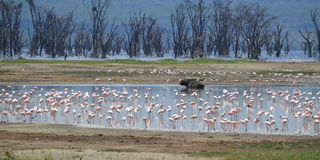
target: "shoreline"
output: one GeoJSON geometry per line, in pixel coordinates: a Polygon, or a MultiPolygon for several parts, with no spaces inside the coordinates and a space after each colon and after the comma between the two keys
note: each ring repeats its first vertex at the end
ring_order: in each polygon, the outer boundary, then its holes
{"type": "Polygon", "coordinates": [[[63,124],[55,123],[57,124],[51,123],[37,123],[39,122],[33,123],[32,123],[10,122],[6,123],[0,122],[0,125],[9,126],[24,125],[24,124],[29,125],[33,125],[54,126],[59,126],[63,127],[65,126],[69,126],[81,129],[86,129],[90,130],[91,129],[96,130],[94,129],[109,130],[113,131],[134,132],[148,132],[157,134],[161,133],[166,134],[184,134],[184,133],[188,134],[213,135],[220,135],[231,136],[235,135],[250,136],[272,137],[273,136],[277,137],[292,138],[302,137],[307,138],[320,138],[320,134],[304,134],[294,133],[290,134],[286,133],[271,133],[245,132],[228,132],[210,131],[212,132],[201,130],[203,131],[181,130],[160,129],[158,129],[154,128],[145,130],[146,129],[140,129],[134,128],[136,129],[120,128],[111,128],[100,125],[79,124],[63,124]]]}
{"type": "MultiPolygon", "coordinates": [[[[53,84],[47,83],[49,84],[43,83],[37,83],[33,84],[33,83],[22,84],[16,83],[18,84],[1,84],[0,82],[0,86],[23,86],[27,87],[36,86],[42,87],[40,86],[57,86],[61,87],[68,86],[76,87],[80,86],[91,87],[89,86],[106,87],[110,86],[115,87],[136,87],[134,86],[145,87],[149,86],[152,87],[167,87],[165,86],[174,87],[179,87],[179,86],[183,87],[182,85],[176,84],[170,84],[150,83],[140,83],[134,84],[136,83],[124,84],[119,83],[111,84],[106,84],[82,83],[71,83],[73,84],[67,83],[57,83],[53,84]]],[[[318,84],[257,84],[251,85],[253,84],[249,84],[243,83],[245,84],[206,84],[206,86],[211,87],[215,87],[215,86],[219,87],[228,86],[237,86],[241,85],[246,87],[253,86],[257,87],[258,86],[278,86],[282,87],[286,86],[291,87],[302,87],[316,85],[320,85],[318,84]]]]}
{"type": "Polygon", "coordinates": [[[307,150],[317,152],[320,148],[320,143],[319,136],[272,135],[266,135],[246,133],[216,133],[161,131],[117,129],[99,128],[86,128],[73,125],[61,124],[35,124],[13,123],[0,123],[0,152],[0,156],[6,152],[23,157],[27,156],[33,159],[40,159],[48,155],[54,154],[52,159],[65,159],[66,157],[84,156],[84,159],[92,159],[91,152],[102,154],[94,159],[104,159],[112,155],[112,159],[124,159],[124,156],[134,156],[134,159],[154,159],[159,154],[169,157],[164,159],[188,159],[192,160],[197,159],[223,159],[226,157],[246,153],[255,154],[266,153],[273,153],[280,149],[282,152],[301,151],[307,150]],[[43,157],[38,158],[32,157],[36,151],[43,157]],[[139,157],[147,155],[147,158],[139,157]],[[210,156],[202,156],[205,155],[210,154],[210,156]],[[285,146],[289,147],[287,150],[285,146]]]}
{"type": "Polygon", "coordinates": [[[231,84],[248,85],[255,84],[278,85],[301,84],[320,84],[320,63],[274,63],[270,62],[266,63],[260,62],[236,62],[232,63],[228,62],[184,64],[164,63],[152,63],[144,64],[112,62],[108,63],[75,63],[71,62],[65,63],[39,63],[35,62],[25,63],[8,63],[0,60],[0,84],[4,85],[21,84],[178,84],[180,79],[191,78],[201,78],[205,79],[204,84],[211,85],[227,85],[231,84]]]}
{"type": "MultiPolygon", "coordinates": [[[[49,155],[54,159],[112,159],[116,160],[129,159],[160,159],[184,160],[205,159],[238,159],[238,156],[255,155],[262,160],[259,156],[272,157],[275,153],[280,156],[273,159],[280,159],[287,158],[293,155],[304,157],[311,152],[314,155],[320,155],[320,137],[316,135],[277,135],[246,133],[230,133],[158,131],[98,128],[90,127],[88,128],[64,124],[36,124],[14,123],[0,123],[0,158],[7,152],[22,157],[32,159],[42,159],[49,155]],[[31,157],[37,153],[43,157],[31,157]]],[[[277,63],[267,62],[263,63],[251,62],[230,63],[226,62],[191,64],[129,64],[113,63],[87,64],[78,62],[58,63],[6,63],[0,60],[0,85],[53,86],[115,86],[178,86],[179,79],[206,77],[205,85],[222,86],[228,85],[265,86],[270,85],[296,87],[294,86],[320,85],[320,63],[277,63]]]]}

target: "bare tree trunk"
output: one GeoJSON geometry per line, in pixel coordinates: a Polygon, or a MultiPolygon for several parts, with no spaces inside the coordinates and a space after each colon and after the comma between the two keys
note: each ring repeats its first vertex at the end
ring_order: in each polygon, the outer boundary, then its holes
{"type": "Polygon", "coordinates": [[[34,4],[33,0],[27,0],[29,7],[30,12],[32,21],[33,31],[32,36],[29,29],[28,31],[29,31],[30,46],[30,50],[29,51],[31,55],[31,56],[36,55],[42,55],[42,52],[44,47],[45,39],[44,41],[47,28],[45,28],[45,11],[43,8],[39,7],[34,4]]]}
{"type": "Polygon", "coordinates": [[[110,52],[113,50],[114,46],[114,41],[117,34],[117,30],[118,26],[116,25],[115,24],[115,20],[114,20],[111,26],[110,31],[106,36],[106,39],[102,44],[101,48],[102,52],[102,57],[100,58],[106,58],[107,53],[108,54],[110,55],[110,52]]]}
{"type": "Polygon", "coordinates": [[[110,1],[108,0],[90,0],[90,3],[87,8],[88,8],[90,14],[92,26],[92,43],[93,51],[91,57],[96,58],[99,56],[103,42],[104,36],[104,32],[106,27],[107,15],[108,10],[110,5],[110,1]]]}
{"type": "Polygon", "coordinates": [[[239,5],[237,9],[238,10],[241,17],[243,17],[243,20],[241,24],[241,30],[243,37],[247,44],[246,44],[248,48],[248,57],[254,59],[258,59],[261,54],[261,49],[264,45],[266,42],[267,38],[269,34],[268,31],[271,24],[275,18],[276,17],[269,16],[267,13],[265,8],[262,8],[257,4],[253,5],[239,5]]]}
{"type": "Polygon", "coordinates": [[[154,26],[155,27],[157,23],[157,19],[150,17],[146,17],[144,13],[142,17],[141,16],[142,28],[142,36],[141,34],[142,40],[142,46],[144,54],[147,57],[152,56],[153,52],[153,49],[152,42],[154,34],[153,35],[154,30],[154,26]]]}
{"type": "Polygon", "coordinates": [[[128,23],[124,25],[125,30],[126,34],[125,49],[130,58],[136,57],[140,55],[141,39],[142,34],[143,30],[143,25],[141,16],[142,17],[143,17],[141,13],[140,12],[138,16],[135,12],[134,15],[130,15],[128,23]]]}
{"type": "Polygon", "coordinates": [[[274,45],[275,43],[274,50],[275,52],[277,57],[279,57],[283,48],[284,43],[285,41],[285,37],[287,37],[288,33],[287,31],[284,35],[283,31],[284,33],[283,29],[284,31],[284,26],[280,24],[277,24],[276,27],[276,32],[275,30],[273,34],[274,40],[274,45]]]}
{"type": "Polygon", "coordinates": [[[208,43],[214,43],[215,45],[216,50],[219,56],[228,56],[229,54],[230,47],[232,43],[233,37],[232,15],[232,14],[230,6],[231,2],[229,1],[226,2],[221,0],[217,0],[213,2],[212,12],[210,16],[211,25],[209,26],[210,34],[208,35],[213,36],[208,39],[212,40],[208,43]]]}
{"type": "Polygon", "coordinates": [[[153,49],[156,54],[157,57],[163,57],[164,53],[162,52],[164,52],[163,47],[163,31],[158,25],[152,34],[153,34],[152,43],[152,45],[153,49]]]}
{"type": "Polygon", "coordinates": [[[122,35],[118,34],[117,34],[114,41],[113,56],[118,55],[119,55],[122,49],[122,45],[124,40],[124,37],[122,35]]]}
{"type": "Polygon", "coordinates": [[[183,4],[179,4],[175,9],[175,12],[171,14],[171,29],[173,45],[173,50],[175,59],[178,57],[182,56],[185,52],[184,51],[184,44],[186,43],[187,35],[187,19],[185,11],[185,7],[183,4]]]}
{"type": "Polygon", "coordinates": [[[318,23],[320,17],[320,13],[318,9],[313,9],[315,10],[311,10],[310,13],[311,18],[315,28],[315,32],[317,39],[317,48],[319,56],[319,62],[320,60],[320,27],[318,23]]]}
{"type": "Polygon", "coordinates": [[[285,37],[285,46],[284,51],[286,55],[289,54],[291,48],[289,40],[289,32],[285,37]]]}
{"type": "Polygon", "coordinates": [[[308,57],[310,57],[311,59],[312,55],[312,51],[313,43],[314,43],[311,38],[311,34],[313,33],[307,30],[309,29],[305,28],[305,33],[303,33],[300,29],[299,32],[301,36],[304,40],[303,44],[304,42],[306,49],[306,50],[308,53],[308,57]]]}
{"type": "Polygon", "coordinates": [[[186,11],[188,16],[189,21],[191,30],[191,35],[189,36],[188,45],[189,51],[192,59],[193,58],[200,57],[204,57],[205,52],[204,48],[206,37],[206,30],[208,19],[208,9],[204,0],[198,0],[198,3],[194,3],[190,0],[185,0],[184,3],[186,7],[186,11]]]}
{"type": "Polygon", "coordinates": [[[23,5],[22,3],[17,3],[13,0],[12,1],[6,0],[1,0],[0,3],[1,16],[0,19],[0,30],[1,38],[0,47],[3,53],[3,57],[7,57],[7,53],[8,51],[11,58],[15,55],[20,55],[20,52],[25,43],[25,41],[23,41],[22,36],[23,32],[21,30],[21,12],[23,5]]]}

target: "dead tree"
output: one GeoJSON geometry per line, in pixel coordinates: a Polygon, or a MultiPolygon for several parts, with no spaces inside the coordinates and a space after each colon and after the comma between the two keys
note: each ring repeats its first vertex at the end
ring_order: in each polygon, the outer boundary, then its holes
{"type": "MultiPolygon", "coordinates": [[[[164,53],[162,54],[167,53],[168,53],[173,50],[173,44],[172,35],[171,37],[172,33],[166,29],[163,29],[163,51],[164,53]]],[[[175,57],[175,53],[173,51],[172,56],[175,57]]]]}
{"type": "Polygon", "coordinates": [[[274,50],[275,46],[274,48],[274,43],[272,39],[273,39],[273,35],[271,34],[265,38],[267,38],[267,39],[265,43],[265,48],[266,50],[268,55],[271,56],[274,54],[274,50]]]}
{"type": "Polygon", "coordinates": [[[244,54],[249,51],[247,51],[248,48],[245,40],[242,38],[242,40],[240,42],[241,56],[242,58],[243,54],[244,54]]]}
{"type": "Polygon", "coordinates": [[[72,37],[75,27],[75,25],[73,21],[73,14],[71,11],[70,13],[64,16],[58,18],[58,25],[57,44],[58,44],[56,47],[59,54],[59,56],[64,56],[65,58],[68,54],[69,52],[71,55],[72,51],[72,40],[71,42],[72,37]]]}
{"type": "Polygon", "coordinates": [[[261,54],[261,50],[264,45],[266,40],[269,33],[268,32],[269,29],[271,24],[275,18],[276,17],[273,17],[268,14],[266,9],[257,4],[254,4],[250,5],[240,5],[238,6],[240,11],[240,16],[244,18],[241,24],[241,30],[243,37],[243,38],[246,42],[247,49],[248,53],[248,58],[254,59],[258,59],[261,54]]]}
{"type": "Polygon", "coordinates": [[[92,46],[91,48],[92,43],[90,38],[89,29],[87,29],[86,24],[85,22],[81,22],[76,31],[74,39],[74,45],[75,55],[78,56],[83,56],[87,57],[87,53],[91,50],[92,46]]]}
{"type": "Polygon", "coordinates": [[[125,50],[130,57],[131,58],[136,57],[140,55],[141,36],[143,29],[141,15],[141,13],[140,12],[138,16],[135,12],[133,15],[130,13],[128,24],[124,24],[126,39],[124,46],[125,50]]]}
{"type": "Polygon", "coordinates": [[[66,56],[67,46],[67,39],[72,32],[73,26],[73,14],[71,13],[67,14],[69,15],[61,16],[62,17],[57,16],[53,9],[49,10],[46,10],[46,20],[44,26],[45,24],[46,31],[44,37],[44,47],[46,54],[50,55],[53,59],[54,58],[58,55],[59,56],[66,56]]]}
{"type": "Polygon", "coordinates": [[[28,6],[29,4],[29,9],[31,16],[33,30],[32,34],[29,28],[28,31],[28,33],[30,45],[29,50],[31,56],[36,55],[40,55],[41,57],[45,42],[44,38],[44,36],[46,32],[45,23],[45,12],[44,8],[35,5],[35,4],[33,0],[27,0],[28,6]]]}
{"type": "Polygon", "coordinates": [[[286,55],[289,54],[289,53],[291,49],[291,45],[289,39],[289,32],[285,37],[285,42],[284,51],[286,55]]]}
{"type": "Polygon", "coordinates": [[[188,41],[188,49],[191,56],[191,58],[202,57],[204,57],[205,50],[206,30],[207,25],[208,21],[208,8],[204,0],[198,0],[196,4],[191,0],[184,0],[185,7],[189,22],[191,31],[191,35],[190,33],[187,43],[188,41]]]}
{"type": "Polygon", "coordinates": [[[163,45],[163,30],[158,26],[157,26],[152,33],[153,34],[152,37],[152,44],[153,52],[155,52],[156,56],[159,57],[163,57],[164,53],[162,52],[164,52],[163,45]]]}
{"type": "Polygon", "coordinates": [[[229,54],[230,46],[232,45],[233,35],[232,16],[232,12],[230,7],[231,1],[214,0],[212,8],[212,12],[210,15],[210,27],[209,25],[210,36],[214,36],[209,38],[209,43],[214,43],[215,45],[215,49],[217,52],[219,56],[228,56],[229,54]]]}
{"type": "Polygon", "coordinates": [[[304,55],[308,54],[307,53],[308,47],[307,49],[307,44],[303,41],[302,41],[298,44],[300,44],[301,48],[303,51],[304,55]]]}
{"type": "Polygon", "coordinates": [[[240,14],[237,13],[241,12],[238,10],[236,10],[240,8],[235,8],[234,13],[231,18],[232,22],[232,28],[233,32],[232,44],[233,50],[235,57],[235,58],[239,58],[238,53],[241,49],[241,40],[242,36],[241,31],[241,24],[243,20],[243,16],[242,18],[240,14]]]}
{"type": "Polygon", "coordinates": [[[154,28],[155,28],[157,23],[157,19],[150,17],[148,17],[144,14],[142,14],[140,18],[142,29],[141,35],[142,41],[142,46],[143,52],[146,57],[152,56],[153,50],[153,46],[152,42],[154,34],[154,28]]]}
{"type": "Polygon", "coordinates": [[[0,34],[1,38],[0,43],[0,50],[2,50],[3,56],[3,57],[7,57],[7,51],[9,54],[8,56],[12,57],[15,55],[19,55],[21,50],[25,43],[22,38],[23,33],[21,30],[20,21],[21,23],[21,12],[23,5],[22,3],[16,3],[15,1],[5,0],[0,0],[0,34]]]}
{"type": "Polygon", "coordinates": [[[107,53],[109,55],[110,55],[112,50],[113,50],[115,38],[118,33],[117,34],[118,25],[115,25],[115,20],[114,20],[111,26],[109,31],[106,36],[105,41],[104,39],[101,45],[102,54],[101,58],[106,58],[107,53]]]}
{"type": "Polygon", "coordinates": [[[9,41],[12,43],[11,46],[13,49],[14,54],[20,56],[22,48],[25,47],[26,41],[23,40],[23,32],[21,29],[21,25],[20,27],[21,21],[21,14],[23,5],[22,3],[18,3],[17,5],[13,7],[14,11],[13,12],[12,22],[13,22],[11,30],[11,39],[13,40],[9,41]]]}
{"type": "Polygon", "coordinates": [[[113,47],[114,45],[112,53],[113,56],[118,55],[119,55],[122,49],[122,45],[124,40],[125,39],[123,35],[118,33],[118,34],[115,35],[115,37],[114,42],[113,47]]]}
{"type": "Polygon", "coordinates": [[[208,56],[212,54],[213,51],[214,53],[215,57],[217,52],[216,50],[215,39],[216,41],[215,35],[213,35],[210,31],[207,36],[208,38],[208,42],[206,47],[207,53],[208,56]]]}
{"type": "Polygon", "coordinates": [[[93,50],[91,56],[91,57],[96,58],[98,57],[101,51],[101,47],[103,43],[103,41],[105,34],[104,32],[106,28],[107,14],[110,5],[110,1],[108,0],[90,0],[90,3],[88,7],[90,18],[91,18],[92,28],[91,32],[92,36],[92,44],[93,50]]]}
{"type": "Polygon", "coordinates": [[[175,12],[171,14],[171,31],[172,35],[173,47],[174,57],[176,58],[181,56],[185,53],[184,50],[184,44],[186,43],[187,35],[187,19],[185,10],[185,6],[183,4],[180,4],[175,8],[175,12]]]}
{"type": "Polygon", "coordinates": [[[274,50],[277,58],[278,57],[279,57],[283,48],[285,40],[288,34],[288,32],[285,32],[284,34],[284,26],[280,24],[278,24],[276,25],[276,29],[273,33],[274,43],[274,50]]]}
{"type": "Polygon", "coordinates": [[[317,39],[316,37],[317,41],[317,48],[319,56],[319,62],[320,60],[320,27],[318,23],[319,22],[320,12],[318,9],[314,9],[310,11],[310,15],[315,28],[315,32],[317,39]]]}
{"type": "Polygon", "coordinates": [[[299,32],[301,36],[304,40],[303,43],[305,47],[305,51],[307,51],[309,59],[310,58],[312,57],[312,50],[314,42],[311,38],[312,33],[313,32],[309,31],[306,27],[304,31],[306,32],[302,32],[300,29],[299,32]]]}
{"type": "Polygon", "coordinates": [[[73,51],[74,47],[74,43],[73,38],[74,40],[74,34],[76,27],[76,23],[72,23],[70,28],[69,31],[70,31],[67,38],[67,45],[66,43],[67,52],[65,56],[69,55],[72,56],[70,55],[74,56],[74,52],[73,51]]]}

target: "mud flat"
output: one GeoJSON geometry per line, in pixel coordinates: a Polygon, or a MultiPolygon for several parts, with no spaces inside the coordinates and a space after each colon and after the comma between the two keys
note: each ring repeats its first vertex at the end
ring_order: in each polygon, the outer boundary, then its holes
{"type": "MultiPolygon", "coordinates": [[[[167,132],[153,131],[98,128],[88,128],[71,125],[56,124],[0,123],[0,158],[19,159],[120,159],[144,159],[148,160],[157,159],[248,159],[320,159],[320,136],[297,136],[246,134],[239,134],[196,132],[167,132]]],[[[0,61],[0,84],[4,85],[23,84],[109,84],[120,83],[143,84],[177,84],[179,79],[205,77],[207,84],[287,84],[319,84],[320,63],[295,63],[229,62],[180,64],[171,63],[144,63],[146,64],[103,62],[72,62],[12,61],[0,61]]]]}
{"type": "Polygon", "coordinates": [[[44,159],[48,158],[55,159],[122,159],[199,159],[237,159],[237,155],[246,158],[251,158],[263,156],[273,156],[276,158],[286,157],[296,159],[307,155],[311,158],[319,156],[320,144],[320,136],[295,136],[273,135],[245,134],[240,134],[189,132],[172,132],[135,130],[96,128],[89,128],[72,125],[52,124],[36,124],[0,123],[0,154],[4,156],[14,156],[21,159],[44,159]]]}
{"type": "Polygon", "coordinates": [[[253,82],[259,84],[291,84],[295,83],[308,84],[319,84],[320,63],[311,63],[257,62],[227,61],[222,61],[196,60],[189,62],[165,61],[156,62],[123,60],[119,61],[51,61],[31,60],[0,61],[0,84],[65,84],[69,83],[80,84],[86,83],[90,84],[95,83],[104,84],[125,83],[140,84],[138,83],[171,84],[178,84],[179,79],[190,78],[204,78],[207,84],[252,84],[253,82]]]}

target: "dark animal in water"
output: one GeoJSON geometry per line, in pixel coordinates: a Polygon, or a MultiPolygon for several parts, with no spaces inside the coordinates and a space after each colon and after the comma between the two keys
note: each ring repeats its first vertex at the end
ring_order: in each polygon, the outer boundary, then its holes
{"type": "Polygon", "coordinates": [[[182,85],[186,86],[187,90],[190,89],[204,89],[204,84],[203,84],[199,81],[204,81],[201,79],[184,79],[180,81],[180,85],[182,85]]]}

